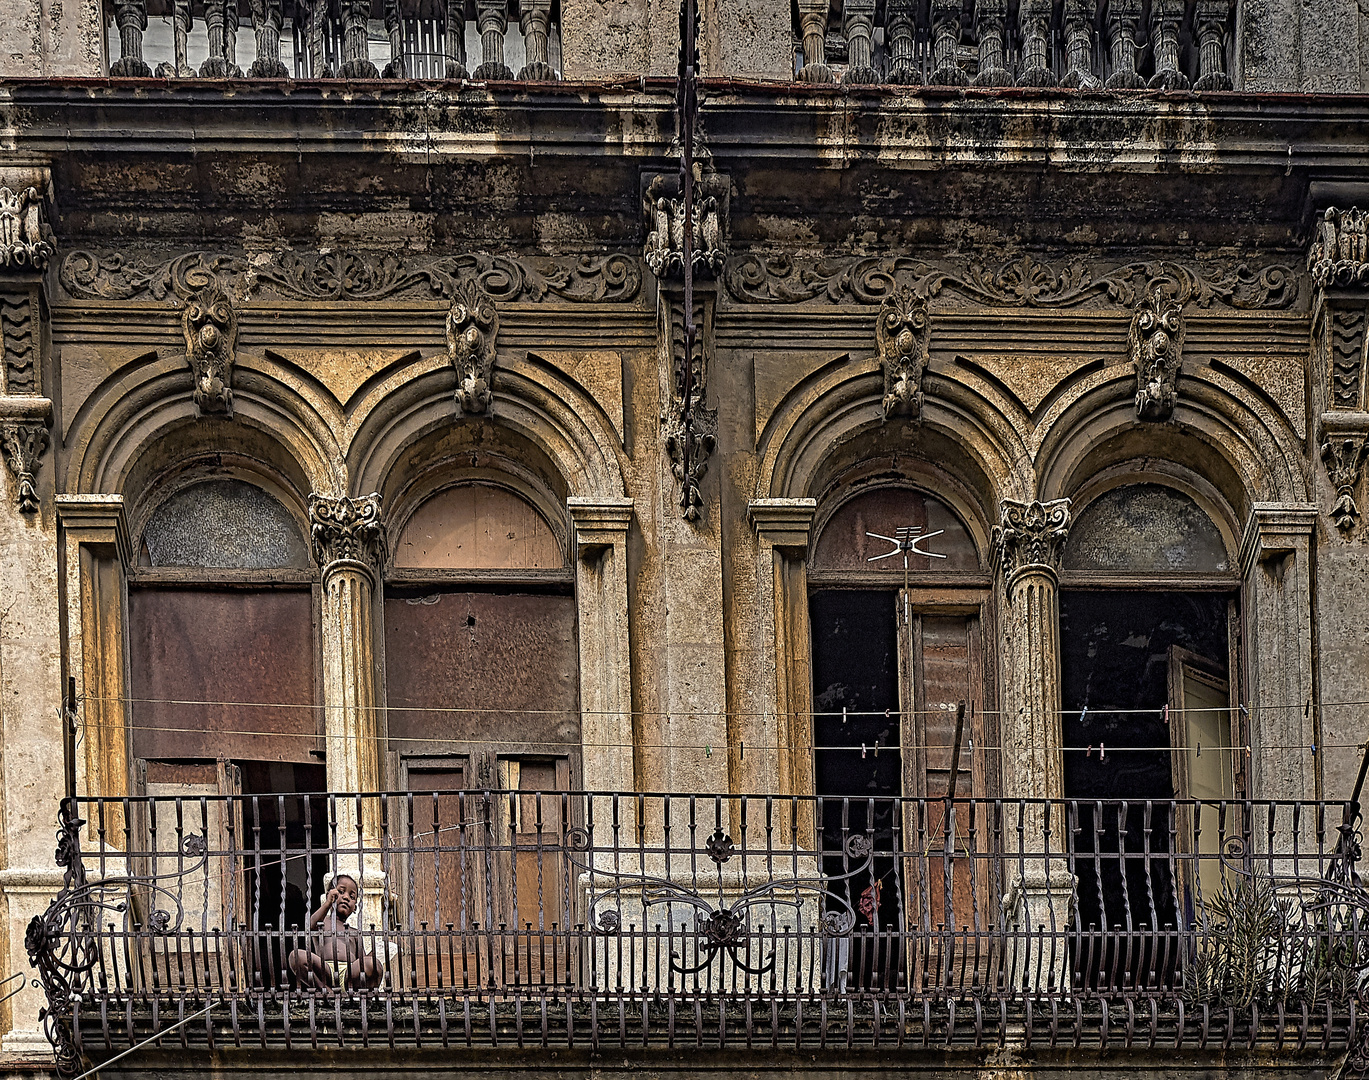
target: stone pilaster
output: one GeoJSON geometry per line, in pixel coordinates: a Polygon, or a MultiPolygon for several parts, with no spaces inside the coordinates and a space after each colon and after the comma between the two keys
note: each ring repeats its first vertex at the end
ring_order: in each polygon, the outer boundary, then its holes
{"type": "MultiPolygon", "coordinates": [[[[379,825],[375,801],[359,801],[347,796],[382,790],[381,745],[383,737],[377,688],[373,599],[387,549],[380,495],[330,497],[313,493],[308,504],[314,556],[320,570],[322,590],[321,625],[327,783],[337,802],[337,847],[350,852],[338,857],[336,868],[356,874],[364,892],[385,888],[378,847],[379,825]]],[[[380,923],[380,913],[365,910],[365,896],[358,926],[380,923]]]]}
{"type": "Polygon", "coordinates": [[[1251,796],[1260,799],[1313,799],[1321,797],[1316,758],[1309,748],[1317,742],[1313,716],[1312,655],[1312,595],[1311,552],[1318,512],[1313,505],[1255,504],[1245,529],[1239,558],[1243,576],[1242,606],[1245,613],[1244,665],[1247,681],[1251,796]]]}
{"type": "Polygon", "coordinates": [[[1008,962],[1018,986],[1046,990],[1066,985],[1068,957],[1057,935],[1069,927],[1074,883],[1064,855],[1067,836],[1062,810],[1063,783],[1058,596],[1058,569],[1070,522],[1068,498],[1047,502],[1002,500],[1001,523],[995,531],[994,555],[1001,582],[1003,672],[1001,730],[1004,799],[1052,800],[1056,802],[1007,803],[1012,822],[1005,822],[1005,848],[1016,867],[1007,883],[1005,906],[1015,933],[1008,962]]]}

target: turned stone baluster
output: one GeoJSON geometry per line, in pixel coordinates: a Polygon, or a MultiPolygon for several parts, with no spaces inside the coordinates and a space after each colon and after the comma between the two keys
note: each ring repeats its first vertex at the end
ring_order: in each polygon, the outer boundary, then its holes
{"type": "Polygon", "coordinates": [[[1061,81],[1061,86],[1084,89],[1098,89],[1102,83],[1093,73],[1094,54],[1093,45],[1094,16],[1095,0],[1066,0],[1065,13],[1065,34],[1068,70],[1061,81]]]}
{"type": "Polygon", "coordinates": [[[280,79],[289,77],[289,72],[280,58],[280,39],[283,20],[281,0],[250,0],[250,10],[256,39],[257,57],[248,70],[248,76],[254,78],[269,78],[280,79]]]}
{"type": "Polygon", "coordinates": [[[798,0],[804,63],[797,76],[799,82],[818,84],[832,83],[836,80],[831,70],[825,63],[825,43],[828,12],[828,0],[798,0]]]}
{"type": "Polygon", "coordinates": [[[1198,0],[1195,12],[1195,31],[1199,46],[1199,76],[1194,88],[1201,91],[1218,90],[1232,90],[1233,82],[1225,70],[1225,65],[1230,7],[1229,0],[1198,0]]]}
{"type": "Polygon", "coordinates": [[[888,79],[889,83],[901,85],[920,85],[922,81],[921,75],[916,66],[914,45],[916,28],[915,17],[916,6],[913,0],[887,0],[886,17],[886,34],[889,50],[889,66],[888,79]]]}
{"type": "Polygon", "coordinates": [[[1007,11],[1007,0],[979,0],[975,7],[976,31],[978,46],[979,69],[973,83],[978,86],[1001,87],[1013,85],[1013,79],[1004,62],[1004,39],[1007,11]]]}
{"type": "Polygon", "coordinates": [[[1050,65],[1049,41],[1052,5],[1051,0],[1021,0],[1019,18],[1023,41],[1023,70],[1018,80],[1019,86],[1046,87],[1057,85],[1057,79],[1050,65]]]}
{"type": "Polygon", "coordinates": [[[504,41],[507,28],[507,13],[504,0],[477,0],[477,26],[481,36],[482,62],[471,77],[477,80],[512,80],[513,74],[504,61],[504,41]]]}
{"type": "Polygon", "coordinates": [[[1146,87],[1146,81],[1137,71],[1137,46],[1136,37],[1142,10],[1142,0],[1110,0],[1108,8],[1108,27],[1112,72],[1106,82],[1107,89],[1139,89],[1146,87]]]}
{"type": "Polygon", "coordinates": [[[214,78],[241,77],[242,72],[233,61],[236,35],[236,0],[208,0],[205,7],[204,20],[207,30],[209,54],[199,70],[200,76],[214,78]],[[234,48],[229,48],[230,40],[234,48]]]}
{"type": "Polygon", "coordinates": [[[403,54],[402,28],[401,13],[399,0],[385,0],[384,11],[384,22],[390,46],[390,59],[382,73],[383,78],[406,78],[407,69],[403,54]]]}
{"type": "Polygon", "coordinates": [[[876,7],[875,0],[844,0],[844,31],[848,48],[848,68],[844,81],[851,83],[866,84],[878,82],[878,75],[873,66],[873,21],[876,7]]]}
{"type": "Polygon", "coordinates": [[[446,13],[446,54],[445,77],[449,79],[468,79],[469,73],[466,65],[465,34],[466,15],[465,10],[465,0],[447,0],[446,13]]]}
{"type": "Polygon", "coordinates": [[[178,77],[186,78],[195,76],[195,71],[188,63],[188,38],[193,22],[190,0],[174,0],[172,9],[173,31],[174,63],[165,61],[156,66],[155,75],[160,78],[178,77]]]}
{"type": "Polygon", "coordinates": [[[334,73],[328,65],[325,50],[325,36],[327,27],[328,7],[328,0],[297,0],[297,18],[302,18],[304,22],[304,47],[309,60],[308,72],[310,78],[331,78],[334,73]]]}
{"type": "Polygon", "coordinates": [[[1152,89],[1173,90],[1187,90],[1190,85],[1188,78],[1179,70],[1179,26],[1184,14],[1185,0],[1152,0],[1151,11],[1151,36],[1153,52],[1155,59],[1155,72],[1148,84],[1152,89]]]}
{"type": "Polygon", "coordinates": [[[120,58],[110,66],[110,77],[151,77],[152,71],[143,58],[143,34],[147,27],[146,0],[117,0],[115,7],[115,19],[120,35],[120,58]]]}
{"type": "Polygon", "coordinates": [[[932,0],[933,50],[933,69],[928,81],[930,85],[956,86],[969,84],[970,79],[959,65],[958,52],[961,33],[961,0],[932,0]]]}
{"type": "Polygon", "coordinates": [[[523,81],[554,81],[559,77],[549,62],[549,48],[551,0],[521,0],[520,27],[524,40],[526,63],[516,76],[523,81]]]}
{"type": "Polygon", "coordinates": [[[379,71],[369,58],[368,24],[370,12],[370,0],[342,0],[343,44],[343,62],[340,69],[341,77],[348,79],[374,79],[379,77],[379,71]]]}

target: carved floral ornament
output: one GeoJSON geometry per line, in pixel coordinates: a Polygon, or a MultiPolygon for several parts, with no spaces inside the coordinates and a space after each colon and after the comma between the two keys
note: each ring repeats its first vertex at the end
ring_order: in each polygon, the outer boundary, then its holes
{"type": "Polygon", "coordinates": [[[377,572],[385,560],[387,541],[383,520],[381,495],[375,493],[357,497],[334,497],[312,493],[307,501],[314,557],[324,577],[349,565],[377,572]]]}
{"type": "Polygon", "coordinates": [[[1325,211],[1318,222],[1308,258],[1308,268],[1315,284],[1320,287],[1369,285],[1369,213],[1362,212],[1356,207],[1343,211],[1331,206],[1325,211]]]}
{"type": "Polygon", "coordinates": [[[1330,515],[1336,527],[1344,533],[1350,532],[1356,525],[1360,512],[1355,496],[1365,459],[1369,432],[1362,430],[1338,430],[1324,425],[1321,435],[1320,455],[1326,467],[1329,479],[1335,490],[1335,499],[1330,515]]]}
{"type": "Polygon", "coordinates": [[[1070,526],[1070,499],[1061,499],[1043,502],[1035,500],[1028,502],[1004,499],[1001,504],[1001,524],[995,527],[993,538],[994,560],[1009,585],[1020,573],[1037,568],[1052,574],[1058,573],[1061,556],[1070,526]]]}

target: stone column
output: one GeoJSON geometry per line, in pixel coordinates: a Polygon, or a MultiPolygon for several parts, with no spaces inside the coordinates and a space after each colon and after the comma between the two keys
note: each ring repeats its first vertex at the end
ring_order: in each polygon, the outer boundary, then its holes
{"type": "Polygon", "coordinates": [[[1068,498],[1043,503],[1002,500],[1001,523],[995,532],[994,556],[1001,583],[1000,604],[1002,627],[1002,702],[1001,725],[1003,794],[1005,801],[1004,841],[1008,895],[1004,905],[1014,937],[1009,943],[1009,967],[1020,987],[1047,990],[1067,985],[1068,959],[1061,936],[1071,925],[1074,881],[1064,856],[1067,834],[1062,805],[1063,785],[1058,597],[1057,592],[1059,562],[1070,522],[1068,498]],[[1012,800],[1056,800],[1021,803],[1012,800]]]}
{"type": "MultiPolygon", "coordinates": [[[[376,801],[359,801],[347,796],[382,790],[381,752],[383,736],[377,691],[373,598],[387,549],[379,494],[331,497],[313,493],[308,502],[313,552],[320,570],[322,588],[321,633],[327,784],[336,799],[337,846],[348,854],[339,856],[337,867],[358,875],[364,891],[384,888],[377,845],[380,835],[376,801]]],[[[379,912],[365,910],[365,896],[357,926],[380,925],[379,912]]]]}
{"type": "Polygon", "coordinates": [[[1247,692],[1251,796],[1260,799],[1312,799],[1320,797],[1316,758],[1309,749],[1315,742],[1312,678],[1311,550],[1318,509],[1312,505],[1255,504],[1241,543],[1242,603],[1245,614],[1245,668],[1247,692]]]}

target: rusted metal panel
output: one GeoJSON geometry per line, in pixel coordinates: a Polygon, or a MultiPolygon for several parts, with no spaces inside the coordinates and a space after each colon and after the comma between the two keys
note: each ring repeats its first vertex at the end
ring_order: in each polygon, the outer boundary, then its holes
{"type": "Polygon", "coordinates": [[[311,592],[300,590],[201,590],[131,589],[129,599],[133,746],[135,757],[147,759],[217,759],[311,761],[318,729],[315,690],[311,592]]]}
{"type": "Polygon", "coordinates": [[[980,570],[981,565],[974,541],[958,517],[945,503],[914,489],[889,487],[863,492],[841,506],[822,529],[814,551],[812,569],[819,571],[845,570],[850,571],[881,570],[901,579],[903,572],[903,553],[889,554],[887,558],[875,558],[895,550],[895,540],[920,536],[916,550],[908,555],[909,572],[980,570]]]}
{"type": "Polygon", "coordinates": [[[392,749],[408,752],[449,748],[452,743],[475,743],[499,753],[518,747],[532,751],[579,743],[578,654],[573,596],[463,592],[435,592],[425,596],[387,597],[385,603],[388,718],[392,749]]]}

